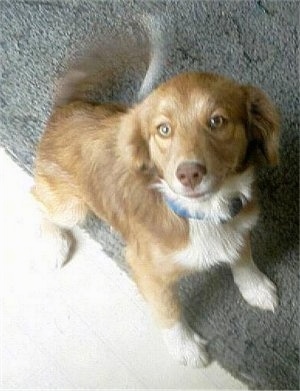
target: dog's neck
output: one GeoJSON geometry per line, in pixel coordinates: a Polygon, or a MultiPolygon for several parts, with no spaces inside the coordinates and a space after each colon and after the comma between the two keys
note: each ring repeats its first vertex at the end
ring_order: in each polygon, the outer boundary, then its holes
{"type": "MultiPolygon", "coordinates": [[[[183,218],[189,219],[200,220],[208,220],[206,221],[216,220],[217,215],[213,218],[205,213],[200,211],[196,211],[192,212],[187,208],[183,207],[180,203],[176,202],[176,200],[169,198],[164,194],[164,199],[169,208],[177,215],[183,218]]],[[[232,219],[239,214],[246,204],[247,200],[241,195],[237,196],[231,198],[228,202],[228,212],[229,212],[227,217],[222,217],[219,219],[220,223],[225,223],[232,219]]]]}

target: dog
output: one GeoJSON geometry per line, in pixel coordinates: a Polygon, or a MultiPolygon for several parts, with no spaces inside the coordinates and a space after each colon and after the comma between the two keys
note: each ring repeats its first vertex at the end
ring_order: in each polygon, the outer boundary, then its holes
{"type": "Polygon", "coordinates": [[[209,360],[204,341],[184,322],[175,285],[180,278],[188,273],[205,270],[219,263],[228,264],[231,268],[235,283],[246,302],[263,310],[274,311],[278,303],[275,285],[256,267],[251,254],[250,233],[259,216],[259,208],[255,193],[255,168],[263,160],[272,167],[279,162],[279,118],[276,108],[266,94],[256,87],[242,84],[219,75],[207,73],[189,72],[177,75],[158,86],[144,99],[131,107],[112,103],[96,104],[85,101],[71,101],[55,108],[38,145],[34,173],[35,182],[32,193],[43,214],[42,229],[53,249],[49,253],[55,266],[60,267],[66,262],[72,242],[70,232],[75,225],[84,220],[89,211],[121,233],[126,242],[126,259],[141,293],[149,304],[171,354],[181,363],[198,367],[207,365],[209,360]]]}

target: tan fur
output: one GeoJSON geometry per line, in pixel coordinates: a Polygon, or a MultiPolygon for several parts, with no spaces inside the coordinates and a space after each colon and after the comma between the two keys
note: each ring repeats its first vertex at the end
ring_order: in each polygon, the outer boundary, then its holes
{"type": "MultiPolygon", "coordinates": [[[[126,257],[140,290],[150,304],[156,317],[162,326],[171,327],[180,318],[180,308],[173,285],[187,270],[174,262],[173,254],[184,249],[189,242],[189,226],[187,220],[177,216],[166,206],[160,193],[151,187],[160,177],[171,183],[177,166],[182,161],[201,161],[216,180],[213,190],[221,189],[224,179],[242,172],[253,163],[250,155],[255,147],[248,151],[249,143],[256,144],[262,150],[268,162],[275,164],[278,160],[278,119],[275,109],[266,96],[256,88],[241,85],[220,76],[196,73],[181,74],[168,81],[155,90],[142,102],[131,108],[113,104],[97,105],[78,101],[56,108],[49,121],[37,150],[34,195],[51,221],[61,226],[71,227],[84,218],[89,209],[122,234],[127,243],[126,257]],[[212,132],[206,124],[212,115],[221,115],[229,119],[224,129],[212,132]],[[165,121],[172,125],[172,137],[163,139],[157,132],[157,127],[165,121]]],[[[256,206],[251,202],[243,212],[245,217],[256,206]]],[[[239,216],[242,225],[243,214],[239,216]]]]}

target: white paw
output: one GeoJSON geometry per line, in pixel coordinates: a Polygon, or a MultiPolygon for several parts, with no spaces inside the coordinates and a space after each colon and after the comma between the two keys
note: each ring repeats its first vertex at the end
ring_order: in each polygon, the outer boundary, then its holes
{"type": "Polygon", "coordinates": [[[40,257],[39,261],[38,268],[42,270],[54,270],[60,268],[65,264],[69,257],[73,241],[72,237],[70,233],[57,227],[47,231],[46,233],[43,229],[41,233],[39,257],[40,257]]]}
{"type": "Polygon", "coordinates": [[[263,310],[266,310],[274,312],[278,304],[277,290],[274,284],[262,273],[258,274],[255,278],[247,283],[239,286],[240,291],[245,300],[251,305],[259,308],[263,310]]]}
{"type": "Polygon", "coordinates": [[[202,339],[195,333],[190,329],[179,322],[171,328],[163,330],[163,335],[164,339],[169,351],[174,358],[181,364],[190,366],[195,367],[203,367],[208,365],[209,361],[209,357],[205,347],[206,344],[204,340],[202,339]]]}

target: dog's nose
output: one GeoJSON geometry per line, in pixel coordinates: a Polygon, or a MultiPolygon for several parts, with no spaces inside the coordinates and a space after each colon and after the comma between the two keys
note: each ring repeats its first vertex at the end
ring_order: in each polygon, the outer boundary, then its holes
{"type": "Polygon", "coordinates": [[[176,175],[179,180],[184,186],[189,187],[193,189],[199,184],[200,184],[203,178],[203,177],[206,173],[206,167],[196,162],[182,162],[178,167],[176,171],[176,175]]]}

